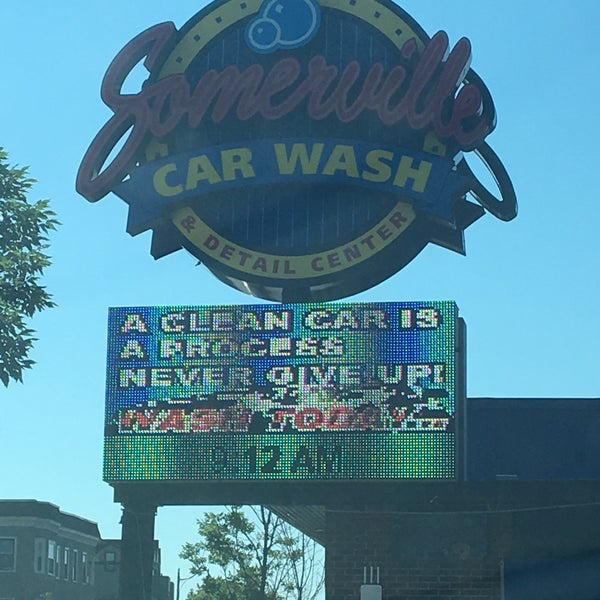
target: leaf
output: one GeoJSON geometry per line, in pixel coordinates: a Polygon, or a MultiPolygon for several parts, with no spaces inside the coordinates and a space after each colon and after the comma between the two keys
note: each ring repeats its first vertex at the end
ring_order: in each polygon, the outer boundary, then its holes
{"type": "Polygon", "coordinates": [[[48,245],[47,234],[59,225],[56,215],[49,207],[49,200],[39,200],[33,204],[27,201],[27,194],[35,181],[28,176],[28,168],[9,167],[7,154],[0,146],[0,380],[7,387],[12,380],[21,382],[23,370],[30,368],[35,362],[28,357],[34,342],[33,331],[25,326],[24,319],[33,317],[36,313],[54,306],[51,296],[39,282],[44,271],[52,263],[46,252],[48,245]]]}
{"type": "Polygon", "coordinates": [[[288,525],[276,515],[264,507],[244,509],[237,507],[229,507],[220,513],[208,512],[198,522],[199,541],[185,544],[179,555],[192,563],[191,573],[202,577],[202,582],[188,596],[188,600],[314,600],[322,588],[324,579],[323,562],[316,543],[288,525]]]}

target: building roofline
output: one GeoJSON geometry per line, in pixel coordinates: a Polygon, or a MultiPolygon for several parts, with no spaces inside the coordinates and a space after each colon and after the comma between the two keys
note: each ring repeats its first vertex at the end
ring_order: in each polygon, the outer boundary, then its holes
{"type": "Polygon", "coordinates": [[[35,517],[50,520],[65,528],[96,537],[100,540],[100,534],[97,523],[82,517],[62,511],[57,505],[50,502],[31,499],[0,499],[0,517],[35,517]]]}

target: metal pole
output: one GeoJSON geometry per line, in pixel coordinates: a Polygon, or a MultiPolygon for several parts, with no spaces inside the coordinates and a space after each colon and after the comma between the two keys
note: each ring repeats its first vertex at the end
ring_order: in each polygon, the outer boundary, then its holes
{"type": "Polygon", "coordinates": [[[178,567],[177,573],[177,577],[176,596],[176,600],[180,600],[180,570],[178,567]]]}

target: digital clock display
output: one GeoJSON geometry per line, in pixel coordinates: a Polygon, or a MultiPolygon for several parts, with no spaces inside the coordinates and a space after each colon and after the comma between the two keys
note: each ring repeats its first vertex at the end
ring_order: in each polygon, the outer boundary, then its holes
{"type": "Polygon", "coordinates": [[[457,335],[458,309],[453,301],[422,302],[139,307],[113,308],[109,311],[104,479],[111,482],[152,480],[179,481],[202,480],[400,479],[451,478],[456,477],[457,335]]]}

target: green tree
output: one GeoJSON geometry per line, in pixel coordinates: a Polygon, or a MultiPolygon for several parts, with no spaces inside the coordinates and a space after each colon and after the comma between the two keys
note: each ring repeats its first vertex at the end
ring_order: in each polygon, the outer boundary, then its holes
{"type": "Polygon", "coordinates": [[[27,195],[35,181],[28,177],[28,169],[9,166],[7,153],[0,147],[0,380],[7,387],[10,380],[22,381],[23,370],[31,367],[34,363],[29,354],[35,340],[33,330],[28,327],[27,320],[36,313],[54,305],[48,292],[38,282],[44,270],[51,262],[45,251],[48,247],[48,233],[58,225],[54,212],[49,210],[49,200],[40,200],[34,203],[27,202],[27,195]]]}
{"type": "Polygon", "coordinates": [[[219,513],[208,512],[198,523],[199,542],[185,544],[180,555],[191,562],[190,573],[202,577],[202,583],[187,596],[187,600],[313,600],[323,587],[323,565],[317,554],[318,545],[312,540],[292,528],[275,514],[263,507],[253,507],[249,509],[250,519],[240,507],[229,507],[219,513]]]}
{"type": "Polygon", "coordinates": [[[281,529],[281,543],[285,548],[283,552],[286,558],[286,584],[287,598],[291,600],[316,600],[324,586],[324,574],[322,548],[311,538],[300,533],[287,522],[283,522],[281,529]]]}

